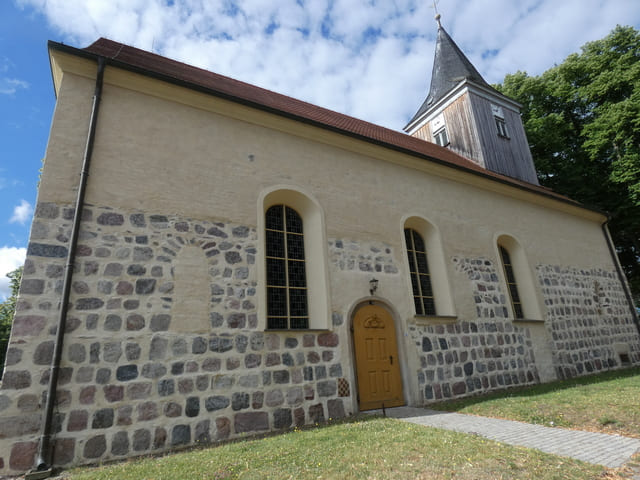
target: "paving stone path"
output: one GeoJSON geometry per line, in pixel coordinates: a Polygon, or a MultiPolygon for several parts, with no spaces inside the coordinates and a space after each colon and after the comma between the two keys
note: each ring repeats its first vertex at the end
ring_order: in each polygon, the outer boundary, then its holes
{"type": "MultiPolygon", "coordinates": [[[[544,452],[576,459],[586,462],[612,468],[620,467],[627,463],[635,453],[640,451],[640,439],[614,435],[556,428],[514,421],[409,407],[386,408],[386,416],[416,424],[478,435],[503,443],[536,449],[544,452]]],[[[381,410],[370,412],[380,414],[381,410]]]]}

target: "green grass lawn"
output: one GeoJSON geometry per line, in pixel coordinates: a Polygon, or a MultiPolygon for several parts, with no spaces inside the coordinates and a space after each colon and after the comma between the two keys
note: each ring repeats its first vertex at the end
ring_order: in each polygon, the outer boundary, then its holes
{"type": "MultiPolygon", "coordinates": [[[[363,416],[346,421],[311,429],[295,430],[285,434],[259,439],[252,439],[158,457],[138,459],[112,465],[72,470],[64,473],[65,478],[76,480],[116,479],[120,480],[245,479],[289,479],[302,480],[310,479],[425,480],[456,479],[461,480],[532,479],[610,480],[626,478],[604,468],[527,449],[499,444],[473,435],[467,435],[404,423],[394,419],[363,416]]],[[[505,392],[496,395],[440,404],[436,408],[556,426],[594,430],[640,437],[640,367],[596,376],[505,392]]]]}
{"type": "Polygon", "coordinates": [[[442,403],[432,406],[435,409],[522,421],[536,424],[617,434],[640,438],[640,367],[603,374],[509,391],[482,397],[477,397],[442,403]]]}
{"type": "Polygon", "coordinates": [[[353,421],[312,429],[298,430],[277,436],[228,444],[214,448],[200,449],[159,458],[149,458],[103,467],[69,471],[71,479],[166,480],[189,479],[254,479],[259,480],[364,479],[376,480],[453,479],[484,480],[507,479],[537,480],[548,479],[597,479],[605,472],[604,468],[562,458],[527,449],[502,445],[479,437],[417,426],[386,418],[367,417],[353,421]]]}

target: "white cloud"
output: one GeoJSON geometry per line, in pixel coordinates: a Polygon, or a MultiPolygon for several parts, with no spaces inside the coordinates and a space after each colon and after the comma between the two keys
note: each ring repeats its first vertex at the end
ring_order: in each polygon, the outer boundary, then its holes
{"type": "Polygon", "coordinates": [[[30,85],[25,81],[13,78],[0,78],[0,94],[6,94],[11,95],[15,93],[20,89],[27,89],[30,85]]]}
{"type": "Polygon", "coordinates": [[[10,282],[6,275],[24,264],[26,256],[26,248],[9,247],[5,246],[0,248],[0,301],[6,300],[10,293],[10,282]]]}
{"type": "Polygon", "coordinates": [[[23,199],[20,204],[14,208],[13,215],[10,219],[8,223],[18,223],[24,225],[30,218],[33,212],[33,208],[31,204],[27,201],[23,199]]]}
{"type": "MultiPolygon", "coordinates": [[[[376,123],[398,129],[413,115],[426,96],[432,65],[436,27],[430,2],[415,0],[317,0],[311,1],[287,0],[113,0],[106,2],[90,0],[17,0],[18,5],[43,13],[65,42],[81,47],[87,46],[101,36],[132,45],[376,123]]],[[[448,0],[437,5],[445,28],[489,82],[500,82],[506,74],[521,70],[536,75],[562,61],[569,53],[578,51],[585,42],[602,38],[618,24],[640,26],[640,3],[635,0],[458,0],[448,0]]]]}

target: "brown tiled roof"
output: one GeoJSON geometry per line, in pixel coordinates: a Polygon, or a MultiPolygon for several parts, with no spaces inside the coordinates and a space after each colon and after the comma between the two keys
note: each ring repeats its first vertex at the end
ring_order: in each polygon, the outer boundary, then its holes
{"type": "Polygon", "coordinates": [[[49,42],[50,48],[61,50],[80,55],[99,56],[105,57],[110,65],[133,71],[231,100],[307,123],[422,158],[426,160],[464,170],[505,183],[576,204],[577,203],[546,188],[489,171],[479,166],[470,160],[435,144],[386,128],[243,82],[104,38],[101,38],[85,49],[78,49],[54,42],[49,42]]]}

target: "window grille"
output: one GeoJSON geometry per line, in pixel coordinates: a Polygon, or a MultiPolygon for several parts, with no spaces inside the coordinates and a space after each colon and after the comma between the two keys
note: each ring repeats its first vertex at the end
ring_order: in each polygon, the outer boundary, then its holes
{"type": "Polygon", "coordinates": [[[409,267],[415,307],[417,315],[434,316],[436,312],[430,274],[428,265],[426,248],[422,236],[413,229],[407,228],[404,231],[409,263],[409,267]]]}
{"type": "Polygon", "coordinates": [[[511,262],[510,256],[507,250],[503,247],[499,245],[499,249],[502,261],[505,276],[515,318],[520,319],[524,318],[523,310],[513,269],[513,265],[511,262]]]}
{"type": "Polygon", "coordinates": [[[274,205],[265,212],[267,299],[267,329],[305,329],[309,328],[306,275],[303,228],[302,217],[293,209],[284,205],[274,205]]]}

